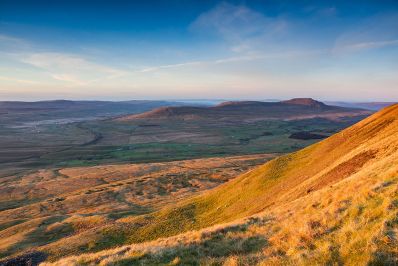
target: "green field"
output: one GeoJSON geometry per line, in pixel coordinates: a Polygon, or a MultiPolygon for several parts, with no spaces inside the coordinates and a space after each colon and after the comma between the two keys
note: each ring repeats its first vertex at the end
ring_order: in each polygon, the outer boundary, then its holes
{"type": "Polygon", "coordinates": [[[94,120],[61,124],[57,123],[49,124],[37,124],[33,126],[11,127],[4,124],[0,126],[0,154],[1,176],[22,173],[42,168],[76,166],[88,166],[106,163],[122,163],[131,162],[138,163],[169,161],[198,158],[263,153],[288,153],[305,147],[319,140],[301,140],[288,138],[293,132],[305,131],[322,134],[328,136],[360,120],[362,116],[337,120],[319,119],[321,118],[291,121],[273,120],[269,121],[247,122],[172,121],[165,120],[146,122],[140,121],[120,122],[113,120],[94,120]]]}

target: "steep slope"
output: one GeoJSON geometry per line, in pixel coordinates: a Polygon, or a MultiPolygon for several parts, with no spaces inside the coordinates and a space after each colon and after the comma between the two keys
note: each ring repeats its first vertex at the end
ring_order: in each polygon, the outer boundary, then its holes
{"type": "Polygon", "coordinates": [[[347,116],[369,115],[371,112],[359,109],[330,106],[310,98],[297,98],[291,100],[279,102],[242,101],[225,102],[213,107],[191,107],[187,106],[173,107],[161,107],[145,113],[125,116],[117,119],[120,121],[127,121],[143,119],[168,119],[191,120],[205,119],[214,120],[249,119],[255,119],[259,120],[263,119],[298,119],[318,117],[337,118],[347,116]]]}
{"type": "MultiPolygon", "coordinates": [[[[280,157],[250,172],[245,174],[205,195],[183,203],[178,208],[163,211],[156,217],[152,219],[140,230],[135,231],[136,238],[156,237],[158,234],[177,233],[183,228],[192,229],[244,217],[261,211],[272,205],[293,200],[326,186],[331,185],[355,173],[366,164],[378,160],[378,153],[388,148],[392,149],[391,145],[398,143],[398,104],[376,114],[352,127],[337,134],[326,140],[295,153],[280,157]],[[389,146],[381,147],[372,144],[381,140],[386,137],[390,138],[389,146]]],[[[394,147],[398,149],[398,145],[394,147]]]]}
{"type": "MultiPolygon", "coordinates": [[[[285,218],[287,224],[296,222],[289,216],[311,223],[306,216],[306,203],[313,208],[321,206],[317,213],[310,213],[318,218],[320,213],[326,214],[330,211],[342,214],[351,200],[342,198],[354,195],[345,195],[345,189],[350,193],[360,192],[357,204],[374,204],[369,197],[377,184],[380,192],[389,189],[382,202],[383,210],[379,210],[377,205],[373,206],[378,213],[377,223],[369,229],[372,234],[367,235],[364,243],[376,235],[387,219],[392,220],[386,225],[394,227],[394,214],[397,194],[396,186],[398,171],[398,104],[383,110],[355,125],[323,141],[298,152],[277,158],[229,182],[199,196],[179,203],[175,206],[164,209],[154,214],[138,217],[120,219],[118,223],[95,232],[86,232],[78,237],[58,242],[42,249],[55,257],[75,252],[79,246],[80,251],[99,250],[119,244],[142,242],[175,235],[184,232],[244,218],[255,214],[267,212],[277,215],[280,223],[275,226],[286,227],[283,223],[285,218]],[[340,201],[331,205],[333,200],[340,197],[340,201]],[[288,213],[281,213],[284,209],[288,213]],[[387,208],[392,208],[390,213],[387,208]]],[[[329,230],[338,230],[342,225],[336,224],[337,228],[329,230]]],[[[297,226],[309,226],[301,224],[297,221],[297,226]]],[[[317,222],[311,226],[318,228],[317,222]]],[[[306,245],[303,250],[311,249],[306,245]]],[[[356,241],[362,241],[360,235],[356,241]]],[[[370,222],[366,221],[364,227],[370,222]]],[[[355,209],[362,208],[358,205],[355,209]]]]}

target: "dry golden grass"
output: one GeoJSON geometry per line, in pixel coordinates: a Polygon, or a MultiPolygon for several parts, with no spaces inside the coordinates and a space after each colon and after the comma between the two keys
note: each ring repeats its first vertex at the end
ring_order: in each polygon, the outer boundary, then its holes
{"type": "MultiPolygon", "coordinates": [[[[161,265],[178,264],[271,265],[397,265],[398,258],[398,104],[380,112],[350,128],[304,150],[278,158],[229,182],[201,195],[164,209],[154,214],[120,221],[116,227],[110,227],[92,243],[93,247],[100,247],[99,243],[109,237],[121,236],[114,230],[121,230],[127,241],[134,242],[153,240],[98,252],[68,257],[47,265],[161,265]]],[[[65,246],[74,242],[63,241],[45,250],[49,252],[73,253],[73,248],[68,250],[65,246]]]]}
{"type": "Polygon", "coordinates": [[[14,176],[3,179],[0,185],[0,257],[10,255],[31,248],[57,241],[61,238],[70,237],[103,226],[112,224],[115,219],[128,215],[136,215],[154,211],[160,207],[219,185],[236,175],[275,156],[263,154],[257,155],[189,160],[163,163],[108,165],[92,167],[82,167],[42,170],[22,176],[14,176]]]}

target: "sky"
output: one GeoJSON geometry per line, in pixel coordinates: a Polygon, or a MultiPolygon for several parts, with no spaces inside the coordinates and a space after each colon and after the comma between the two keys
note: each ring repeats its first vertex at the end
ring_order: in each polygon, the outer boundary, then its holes
{"type": "Polygon", "coordinates": [[[373,1],[265,1],[210,1],[206,0],[110,1],[97,0],[41,1],[0,0],[0,100],[23,100],[27,101],[57,99],[116,100],[151,99],[237,99],[247,100],[284,99],[298,97],[310,97],[322,100],[357,101],[398,101],[398,1],[379,0],[373,1]]]}

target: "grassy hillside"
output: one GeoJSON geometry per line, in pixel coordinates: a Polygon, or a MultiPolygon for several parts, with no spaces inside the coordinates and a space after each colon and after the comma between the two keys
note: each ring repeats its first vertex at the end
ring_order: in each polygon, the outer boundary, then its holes
{"type": "Polygon", "coordinates": [[[167,205],[181,199],[187,198],[199,192],[213,188],[227,181],[231,178],[268,160],[276,156],[264,154],[244,156],[190,160],[162,163],[136,164],[104,165],[93,167],[80,167],[40,170],[21,176],[17,175],[2,179],[0,186],[0,257],[7,256],[36,247],[41,246],[96,228],[111,224],[121,217],[138,215],[153,212],[167,205]]]}
{"type": "Polygon", "coordinates": [[[241,260],[247,263],[263,261],[265,265],[275,260],[285,263],[303,263],[336,264],[347,263],[353,265],[372,263],[377,264],[384,261],[397,262],[397,209],[398,193],[397,189],[398,167],[398,104],[385,109],[355,125],[321,142],[299,151],[273,160],[229,182],[199,196],[182,202],[153,214],[130,218],[122,218],[116,224],[91,233],[81,235],[79,241],[72,239],[59,241],[43,249],[54,257],[76,252],[77,246],[83,251],[104,249],[118,244],[143,242],[232,221],[242,219],[232,225],[228,225],[145,244],[129,246],[123,250],[112,250],[97,254],[67,259],[68,263],[101,261],[112,264],[130,265],[136,263],[180,263],[192,260],[206,263],[231,261],[233,265],[241,260]],[[243,219],[256,213],[255,217],[243,219]],[[85,244],[84,237],[91,240],[85,244]]]}

